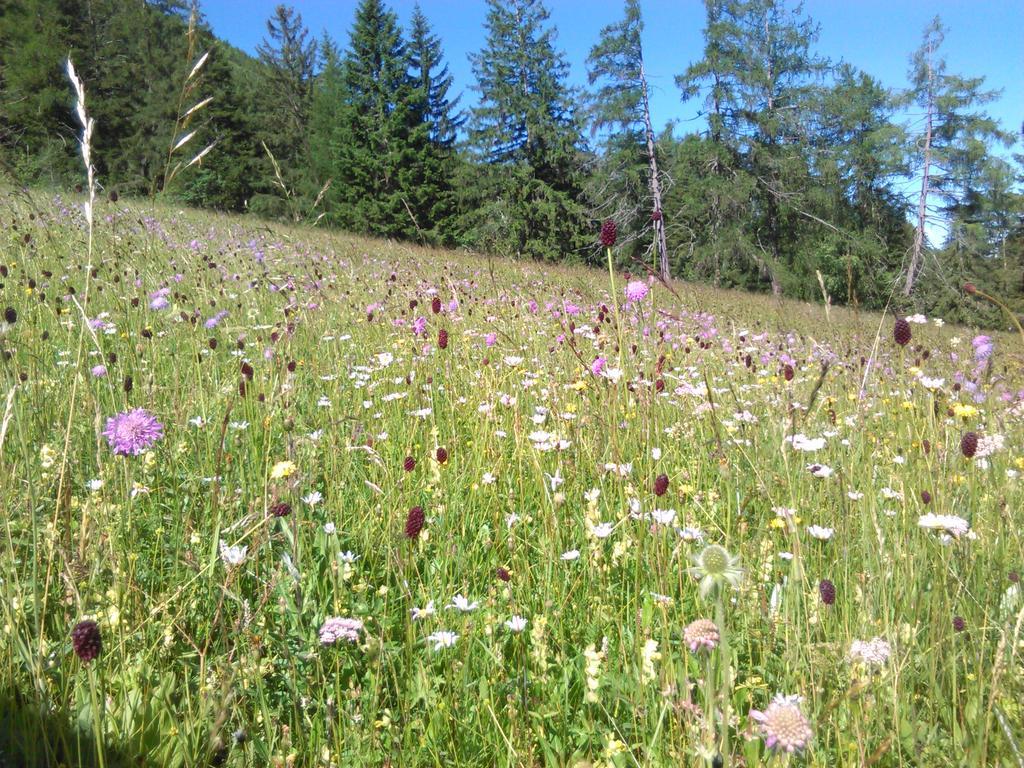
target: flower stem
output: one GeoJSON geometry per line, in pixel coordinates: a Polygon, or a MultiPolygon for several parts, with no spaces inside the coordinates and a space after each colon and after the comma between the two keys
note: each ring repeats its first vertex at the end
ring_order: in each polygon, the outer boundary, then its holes
{"type": "Polygon", "coordinates": [[[730,720],[730,708],[732,689],[731,660],[731,654],[725,618],[725,611],[723,589],[720,584],[716,592],[716,622],[720,636],[719,647],[719,661],[721,669],[719,695],[721,701],[722,713],[720,736],[720,751],[723,761],[722,765],[726,768],[730,765],[729,732],[730,720]]]}

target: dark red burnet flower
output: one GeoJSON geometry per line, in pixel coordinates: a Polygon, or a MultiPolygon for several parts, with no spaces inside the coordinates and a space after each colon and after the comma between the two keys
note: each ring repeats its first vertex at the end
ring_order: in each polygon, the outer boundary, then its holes
{"type": "Polygon", "coordinates": [[[439,314],[441,311],[441,301],[439,297],[433,297],[431,304],[431,309],[434,314],[439,314]]]}
{"type": "Polygon", "coordinates": [[[932,497],[928,490],[921,490],[921,496],[922,502],[927,505],[931,503],[932,497]]]}
{"type": "Polygon", "coordinates": [[[659,474],[656,478],[653,484],[653,491],[656,496],[662,496],[667,492],[669,485],[669,477],[665,474],[659,474]]]}
{"type": "Polygon", "coordinates": [[[291,514],[292,510],[291,505],[287,502],[282,501],[274,504],[270,507],[270,511],[273,516],[278,518],[285,517],[291,514]]]}
{"type": "Polygon", "coordinates": [[[965,630],[966,626],[966,622],[962,616],[957,615],[953,617],[952,624],[954,631],[961,632],[965,630]]]}
{"type": "Polygon", "coordinates": [[[425,516],[422,507],[418,506],[414,506],[409,510],[406,521],[404,530],[405,536],[409,539],[417,539],[423,529],[425,521],[425,516]]]}
{"type": "Polygon", "coordinates": [[[828,579],[822,579],[819,583],[819,592],[820,598],[823,604],[830,606],[835,603],[836,595],[836,589],[834,583],[828,579]]]}
{"type": "Polygon", "coordinates": [[[967,458],[973,458],[977,452],[978,444],[978,434],[972,431],[964,433],[960,443],[960,449],[963,456],[967,458]]]}
{"type": "Polygon", "coordinates": [[[972,295],[977,294],[977,289],[975,285],[970,282],[964,283],[963,289],[967,294],[972,295]]]}
{"type": "Polygon", "coordinates": [[[415,459],[411,456],[406,456],[403,462],[403,469],[407,472],[412,472],[416,465],[415,459]]]}
{"type": "Polygon", "coordinates": [[[662,217],[662,210],[654,210],[651,215],[651,221],[656,222],[661,221],[662,217]]]}
{"type": "Polygon", "coordinates": [[[783,376],[786,382],[792,381],[794,377],[794,370],[792,364],[786,364],[783,369],[783,376]]]}
{"type": "Polygon", "coordinates": [[[449,340],[449,335],[446,329],[441,328],[438,333],[438,347],[443,350],[447,349],[449,340]]]}
{"type": "Polygon", "coordinates": [[[96,659],[102,651],[102,640],[99,626],[94,620],[82,620],[72,630],[71,635],[72,645],[75,653],[83,663],[88,663],[96,659]]]}
{"type": "Polygon", "coordinates": [[[603,246],[607,248],[611,248],[615,245],[617,238],[617,225],[613,220],[609,219],[602,224],[600,235],[600,240],[603,246]]]}
{"type": "Polygon", "coordinates": [[[511,574],[506,568],[502,567],[498,567],[496,570],[496,574],[498,579],[504,582],[509,582],[511,579],[511,574]]]}
{"type": "Polygon", "coordinates": [[[449,457],[448,452],[444,447],[438,447],[435,455],[436,461],[440,464],[445,464],[448,460],[449,457]]]}
{"type": "Polygon", "coordinates": [[[4,312],[4,319],[7,324],[12,325],[16,323],[17,319],[17,311],[12,307],[7,307],[4,312]]]}
{"type": "Polygon", "coordinates": [[[904,318],[897,318],[894,325],[893,332],[893,336],[895,343],[901,346],[906,346],[912,339],[911,327],[908,321],[904,318]]]}

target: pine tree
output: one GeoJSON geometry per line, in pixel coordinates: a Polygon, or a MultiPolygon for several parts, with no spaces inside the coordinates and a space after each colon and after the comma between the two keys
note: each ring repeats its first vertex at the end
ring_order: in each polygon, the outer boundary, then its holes
{"type": "Polygon", "coordinates": [[[613,129],[605,148],[605,159],[612,172],[613,188],[621,202],[619,218],[627,218],[626,230],[634,240],[641,241],[652,229],[658,268],[663,278],[669,277],[669,263],[666,243],[664,214],[654,132],[651,121],[641,38],[643,23],[638,0],[625,0],[625,19],[601,29],[599,42],[592,48],[588,57],[588,80],[591,86],[600,81],[601,85],[592,96],[591,118],[593,131],[613,129]],[[639,197],[630,191],[637,173],[637,162],[646,168],[647,193],[639,197]]]}
{"type": "Polygon", "coordinates": [[[487,39],[483,51],[470,56],[481,100],[471,113],[470,144],[481,166],[474,209],[467,217],[469,243],[513,255],[552,260],[577,257],[585,252],[587,221],[582,203],[581,152],[582,140],[573,102],[573,92],[566,83],[569,67],[563,55],[555,49],[555,28],[547,26],[549,14],[541,0],[488,0],[487,39]]]}

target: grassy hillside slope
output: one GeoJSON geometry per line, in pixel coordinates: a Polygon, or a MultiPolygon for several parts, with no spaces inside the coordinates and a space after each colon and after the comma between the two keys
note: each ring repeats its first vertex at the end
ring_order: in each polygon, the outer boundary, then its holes
{"type": "Polygon", "coordinates": [[[911,321],[909,344],[895,343],[893,318],[635,278],[593,270],[543,267],[141,204],[99,203],[92,245],[79,202],[8,196],[0,240],[0,467],[0,765],[707,765],[718,755],[726,765],[1017,765],[1024,740],[1020,514],[1024,445],[1020,338],[911,321]]]}

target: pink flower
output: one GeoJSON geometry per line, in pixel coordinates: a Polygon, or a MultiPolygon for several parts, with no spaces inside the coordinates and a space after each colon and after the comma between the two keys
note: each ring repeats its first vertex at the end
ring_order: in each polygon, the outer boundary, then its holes
{"type": "Polygon", "coordinates": [[[341,640],[351,643],[359,642],[359,633],[363,628],[363,622],[357,619],[331,616],[325,620],[319,631],[319,637],[321,645],[330,645],[341,640]]]}
{"type": "Polygon", "coordinates": [[[497,338],[497,333],[492,332],[485,335],[485,342],[488,347],[492,347],[496,344],[497,338]]]}
{"type": "Polygon", "coordinates": [[[800,707],[801,697],[796,695],[788,696],[777,694],[765,711],[751,710],[749,716],[757,723],[768,748],[791,753],[804,748],[808,745],[813,735],[809,722],[800,707]]]}
{"type": "Polygon", "coordinates": [[[590,369],[592,374],[599,377],[606,366],[607,362],[605,358],[601,357],[597,357],[593,362],[590,369]]]}
{"type": "Polygon", "coordinates": [[[698,619],[687,626],[684,630],[684,642],[695,654],[699,650],[712,650],[718,645],[720,638],[719,630],[713,621],[706,619],[698,619]]]}

